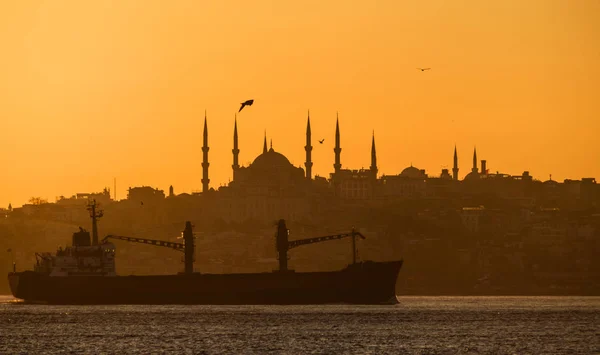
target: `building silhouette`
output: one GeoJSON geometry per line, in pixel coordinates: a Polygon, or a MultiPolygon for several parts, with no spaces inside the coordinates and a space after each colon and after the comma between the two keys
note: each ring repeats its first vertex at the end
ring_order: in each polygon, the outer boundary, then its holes
{"type": "Polygon", "coordinates": [[[307,124],[306,135],[306,146],[304,147],[306,152],[306,160],[305,164],[306,172],[306,179],[311,181],[312,177],[312,167],[313,165],[311,157],[311,153],[313,148],[311,144],[311,139],[310,116],[310,112],[308,112],[307,124]]]}
{"type": "MultiPolygon", "coordinates": [[[[375,206],[410,199],[446,199],[492,192],[513,199],[527,200],[536,194],[529,172],[514,176],[498,172],[490,174],[487,168],[487,160],[482,160],[478,168],[477,151],[474,147],[471,171],[459,181],[459,162],[456,144],[454,149],[452,175],[446,168],[437,176],[431,176],[423,169],[410,165],[397,174],[378,176],[375,134],[371,137],[371,161],[368,169],[355,169],[343,168],[341,161],[342,146],[339,113],[336,117],[333,171],[328,178],[313,176],[312,145],[310,111],[307,116],[304,169],[291,163],[288,158],[273,148],[272,139],[269,148],[265,131],[262,153],[248,166],[240,166],[239,161],[240,148],[236,116],[234,120],[233,141],[233,179],[227,185],[219,187],[211,200],[215,207],[214,212],[226,220],[241,221],[252,219],[263,221],[280,218],[295,220],[308,219],[320,210],[317,206],[351,203],[355,200],[375,206]]],[[[208,126],[205,115],[203,138],[203,162],[202,193],[209,193],[208,126]]],[[[551,200],[558,196],[550,186],[554,186],[552,182],[545,182],[546,188],[538,188],[538,200],[551,200]]],[[[573,187],[569,187],[572,194],[580,191],[573,187]]],[[[588,184],[596,184],[594,180],[588,184]]]]}
{"type": "MultiPolygon", "coordinates": [[[[262,152],[247,167],[239,163],[240,148],[239,133],[236,116],[234,116],[232,157],[232,181],[217,188],[210,188],[209,135],[207,115],[205,111],[202,140],[202,192],[174,194],[173,186],[169,186],[168,195],[172,209],[180,212],[180,218],[185,218],[185,214],[199,211],[208,219],[221,219],[227,222],[241,222],[252,220],[267,223],[282,218],[292,221],[306,221],[342,213],[348,206],[357,205],[373,208],[416,203],[441,204],[445,201],[453,201],[457,205],[476,207],[493,199],[529,208],[537,206],[572,208],[590,208],[600,204],[600,190],[594,178],[583,178],[579,180],[566,180],[562,183],[552,180],[538,181],[526,171],[519,175],[488,171],[487,160],[481,159],[479,167],[476,147],[473,152],[471,171],[461,180],[459,176],[459,159],[456,145],[454,146],[452,174],[448,169],[442,169],[439,174],[429,174],[424,170],[410,164],[399,173],[379,175],[375,135],[373,130],[370,145],[370,166],[366,169],[343,168],[341,158],[342,146],[339,114],[336,113],[333,159],[333,170],[328,177],[313,176],[311,120],[310,112],[307,113],[303,167],[293,165],[287,157],[273,148],[273,140],[268,148],[266,130],[264,135],[262,152]]],[[[163,191],[147,186],[129,188],[127,200],[135,202],[132,206],[146,205],[145,211],[166,197],[163,191]]],[[[90,195],[105,205],[111,202],[109,191],[100,194],[79,194],[71,198],[57,198],[57,206],[79,205],[90,195]]],[[[31,211],[38,207],[26,205],[22,211],[31,211]]]]}
{"type": "Polygon", "coordinates": [[[208,133],[207,122],[206,111],[205,114],[204,122],[203,139],[203,145],[202,149],[203,153],[203,159],[202,166],[203,170],[202,185],[202,192],[207,192],[209,188],[209,181],[210,183],[209,174],[209,170],[208,153],[210,148],[208,146],[208,133]]]}
{"type": "Polygon", "coordinates": [[[455,144],[454,155],[454,160],[452,172],[453,172],[453,180],[457,181],[458,179],[459,168],[458,165],[458,157],[456,145],[455,144]]]}

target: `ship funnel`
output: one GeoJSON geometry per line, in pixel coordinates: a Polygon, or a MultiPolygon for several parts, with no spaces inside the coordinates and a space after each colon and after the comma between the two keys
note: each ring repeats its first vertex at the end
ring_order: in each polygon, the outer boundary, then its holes
{"type": "Polygon", "coordinates": [[[80,227],[79,226],[79,231],[74,233],[73,232],[72,241],[72,245],[75,246],[90,246],[91,244],[91,240],[90,233],[82,228],[80,227]]]}

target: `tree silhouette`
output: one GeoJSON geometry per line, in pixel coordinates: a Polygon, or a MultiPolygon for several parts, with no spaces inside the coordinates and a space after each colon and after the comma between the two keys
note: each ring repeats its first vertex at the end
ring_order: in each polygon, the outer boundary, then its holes
{"type": "Polygon", "coordinates": [[[29,199],[29,203],[35,205],[39,205],[48,203],[49,202],[45,199],[40,198],[42,197],[32,197],[29,199]]]}

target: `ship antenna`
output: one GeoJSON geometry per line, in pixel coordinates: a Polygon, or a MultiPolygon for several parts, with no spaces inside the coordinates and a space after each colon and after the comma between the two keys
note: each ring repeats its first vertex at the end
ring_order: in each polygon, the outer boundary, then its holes
{"type": "Polygon", "coordinates": [[[103,211],[101,210],[97,210],[98,204],[97,204],[95,199],[91,201],[90,201],[87,208],[90,213],[90,217],[92,218],[92,232],[93,240],[92,245],[98,245],[97,219],[102,217],[103,215],[103,211]]]}

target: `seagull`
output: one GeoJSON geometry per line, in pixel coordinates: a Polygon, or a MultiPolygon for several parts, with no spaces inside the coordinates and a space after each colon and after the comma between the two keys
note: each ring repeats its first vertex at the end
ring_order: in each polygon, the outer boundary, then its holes
{"type": "Polygon", "coordinates": [[[318,143],[323,144],[324,140],[325,139],[322,139],[318,141],[320,142],[318,143]]]}
{"type": "Polygon", "coordinates": [[[242,103],[241,102],[241,106],[238,112],[239,112],[246,106],[250,106],[252,105],[254,100],[252,99],[250,100],[248,100],[242,103]]]}
{"type": "Polygon", "coordinates": [[[424,71],[429,70],[432,68],[416,68],[419,70],[424,71]]]}

